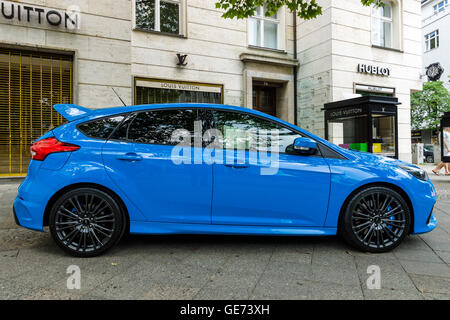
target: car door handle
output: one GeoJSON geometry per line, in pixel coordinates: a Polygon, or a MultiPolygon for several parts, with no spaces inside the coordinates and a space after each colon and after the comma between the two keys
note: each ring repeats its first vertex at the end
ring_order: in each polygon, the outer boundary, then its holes
{"type": "Polygon", "coordinates": [[[121,155],[117,157],[118,160],[132,162],[137,161],[141,161],[143,157],[135,153],[127,153],[122,155],[121,155]]]}
{"type": "Polygon", "coordinates": [[[225,164],[226,167],[234,168],[239,169],[247,168],[250,166],[246,164],[225,164]]]}

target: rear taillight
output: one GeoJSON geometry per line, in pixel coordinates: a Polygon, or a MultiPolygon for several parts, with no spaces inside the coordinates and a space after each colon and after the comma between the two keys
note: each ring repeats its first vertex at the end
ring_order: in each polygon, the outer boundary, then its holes
{"type": "Polygon", "coordinates": [[[30,147],[31,155],[33,160],[43,161],[48,155],[52,153],[67,152],[75,151],[81,148],[79,146],[72,144],[59,141],[54,137],[50,137],[52,138],[47,138],[36,142],[30,147]]]}

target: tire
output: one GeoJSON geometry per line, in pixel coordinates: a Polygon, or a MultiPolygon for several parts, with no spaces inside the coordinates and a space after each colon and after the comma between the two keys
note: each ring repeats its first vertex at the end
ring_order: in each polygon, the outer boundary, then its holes
{"type": "Polygon", "coordinates": [[[411,221],[411,216],[409,208],[406,202],[402,196],[394,190],[384,187],[369,187],[358,192],[351,197],[343,211],[343,215],[340,220],[339,233],[348,244],[362,251],[376,253],[380,253],[390,251],[399,245],[409,232],[411,221]]]}
{"type": "Polygon", "coordinates": [[[434,159],[433,156],[427,156],[426,158],[426,162],[429,163],[434,163],[434,159]]]}
{"type": "Polygon", "coordinates": [[[87,187],[72,190],[62,195],[54,204],[51,210],[49,218],[49,227],[52,237],[58,246],[71,255],[78,257],[94,257],[102,254],[119,242],[125,230],[126,222],[123,213],[119,204],[112,196],[105,192],[92,188],[87,187]]]}

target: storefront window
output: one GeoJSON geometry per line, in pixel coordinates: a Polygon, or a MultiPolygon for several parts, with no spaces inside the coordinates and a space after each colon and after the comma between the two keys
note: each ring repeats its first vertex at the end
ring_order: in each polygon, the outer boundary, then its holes
{"type": "Polygon", "coordinates": [[[398,99],[394,97],[374,96],[364,96],[356,98],[325,104],[325,120],[326,124],[325,131],[326,139],[331,142],[344,148],[358,151],[369,152],[389,157],[398,157],[397,134],[397,111],[398,99]]]}
{"type": "Polygon", "coordinates": [[[136,28],[144,30],[149,30],[175,34],[180,34],[180,0],[136,0],[136,28]]]}
{"type": "Polygon", "coordinates": [[[395,157],[395,116],[385,116],[373,115],[372,122],[372,152],[386,156],[395,157]]]}
{"type": "Polygon", "coordinates": [[[368,151],[369,139],[367,127],[368,125],[368,116],[360,116],[359,117],[355,117],[340,119],[333,120],[328,122],[329,141],[344,148],[349,149],[366,152],[368,151]]]}
{"type": "Polygon", "coordinates": [[[222,85],[204,84],[197,84],[193,83],[145,79],[137,79],[135,82],[135,104],[176,103],[207,103],[218,104],[222,103],[222,85]]]}
{"type": "Polygon", "coordinates": [[[51,54],[42,52],[19,50],[0,49],[0,176],[26,175],[28,164],[30,157],[30,144],[36,139],[48,131],[62,124],[65,120],[51,107],[55,104],[72,103],[73,95],[72,85],[73,81],[73,67],[72,56],[66,55],[51,54]]]}

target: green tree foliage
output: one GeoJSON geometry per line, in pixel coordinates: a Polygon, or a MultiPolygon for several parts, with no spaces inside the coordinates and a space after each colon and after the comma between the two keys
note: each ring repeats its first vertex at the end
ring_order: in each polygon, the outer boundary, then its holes
{"type": "MultiPolygon", "coordinates": [[[[299,17],[306,20],[314,18],[322,14],[322,7],[317,2],[317,0],[218,0],[216,3],[216,7],[224,10],[225,11],[222,17],[227,18],[236,18],[241,19],[251,17],[257,8],[265,4],[265,16],[273,16],[282,6],[286,6],[291,12],[296,11],[299,17]]],[[[361,0],[361,3],[366,6],[374,4],[379,6],[383,4],[382,0],[361,0]]]]}
{"type": "Polygon", "coordinates": [[[440,120],[444,112],[450,111],[450,93],[444,86],[442,81],[434,81],[432,82],[427,82],[423,84],[423,90],[416,92],[411,95],[411,125],[414,130],[427,129],[437,129],[440,124],[440,120]]]}

